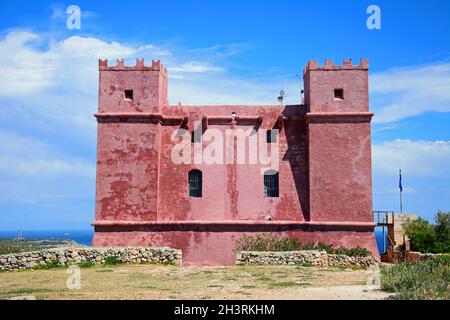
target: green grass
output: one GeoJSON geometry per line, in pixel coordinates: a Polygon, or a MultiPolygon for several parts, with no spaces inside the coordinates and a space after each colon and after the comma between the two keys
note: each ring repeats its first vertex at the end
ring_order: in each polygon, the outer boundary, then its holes
{"type": "Polygon", "coordinates": [[[301,267],[311,267],[312,265],[312,263],[310,262],[304,261],[306,262],[300,262],[296,264],[296,266],[301,267]]]}
{"type": "Polygon", "coordinates": [[[95,266],[95,263],[92,261],[86,261],[82,262],[78,264],[79,268],[90,268],[95,266]]]}
{"type": "Polygon", "coordinates": [[[31,294],[38,293],[53,292],[53,290],[44,288],[20,288],[22,289],[12,290],[7,292],[8,295],[16,295],[31,294]]]}
{"type": "Polygon", "coordinates": [[[397,293],[390,299],[406,299],[421,300],[450,299],[450,255],[440,256],[430,260],[415,263],[405,262],[381,268],[381,286],[384,291],[397,293]]]}
{"type": "Polygon", "coordinates": [[[96,272],[101,272],[99,273],[108,272],[113,272],[113,270],[111,269],[98,269],[100,270],[96,270],[96,272]]]}
{"type": "Polygon", "coordinates": [[[288,281],[285,281],[281,282],[275,282],[270,284],[271,287],[273,288],[277,287],[281,288],[285,288],[297,286],[305,286],[309,284],[310,283],[302,282],[288,281]]]}

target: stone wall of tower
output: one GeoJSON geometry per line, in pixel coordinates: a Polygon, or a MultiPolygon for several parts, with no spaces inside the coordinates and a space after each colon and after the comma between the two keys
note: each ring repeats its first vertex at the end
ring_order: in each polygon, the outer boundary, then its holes
{"type": "Polygon", "coordinates": [[[308,113],[306,114],[308,126],[309,195],[310,217],[312,221],[372,222],[371,136],[370,121],[373,114],[369,112],[368,95],[368,61],[363,59],[359,65],[353,66],[350,60],[345,60],[343,66],[334,66],[333,61],[326,61],[325,66],[318,66],[317,62],[310,61],[304,71],[305,97],[308,113]]]}
{"type": "Polygon", "coordinates": [[[138,60],[135,67],[125,67],[123,61],[118,61],[116,66],[108,67],[107,61],[100,61],[99,66],[100,77],[99,88],[99,109],[96,115],[98,124],[97,176],[96,191],[96,220],[108,220],[121,221],[125,220],[142,221],[156,220],[157,216],[160,139],[161,128],[159,119],[162,107],[167,103],[167,73],[164,67],[158,62],[153,62],[151,66],[145,66],[143,60],[138,60]],[[132,97],[126,97],[125,90],[132,90],[132,97]]]}

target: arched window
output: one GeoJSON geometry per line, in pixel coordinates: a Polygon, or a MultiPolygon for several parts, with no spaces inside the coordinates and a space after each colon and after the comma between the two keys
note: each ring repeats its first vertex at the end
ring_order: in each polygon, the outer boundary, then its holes
{"type": "Polygon", "coordinates": [[[264,173],[264,197],[279,197],[279,174],[277,171],[273,170],[269,170],[264,173]]]}
{"type": "Polygon", "coordinates": [[[194,169],[194,170],[189,171],[188,177],[189,189],[189,196],[192,197],[202,197],[202,172],[199,170],[194,169]]]}

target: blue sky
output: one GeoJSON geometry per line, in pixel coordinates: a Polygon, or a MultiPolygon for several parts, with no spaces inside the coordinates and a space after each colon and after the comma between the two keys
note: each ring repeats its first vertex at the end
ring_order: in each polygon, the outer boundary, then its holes
{"type": "Polygon", "coordinates": [[[431,219],[438,208],[450,212],[450,1],[444,1],[216,1],[132,1],[114,3],[110,1],[38,1],[0,1],[0,230],[31,229],[85,229],[94,218],[96,123],[92,115],[97,107],[97,58],[126,58],[129,62],[140,56],[147,60],[160,59],[168,66],[170,73],[169,98],[171,103],[197,104],[210,103],[276,103],[276,93],[282,88],[286,91],[288,103],[297,103],[303,67],[309,59],[318,59],[321,64],[327,58],[334,58],[336,65],[346,57],[358,62],[360,57],[369,58],[371,107],[376,115],[373,122],[374,210],[398,210],[398,168],[403,170],[404,210],[431,219]],[[72,4],[78,5],[82,10],[80,31],[66,29],[66,7],[72,4]],[[369,30],[366,26],[367,8],[372,3],[381,8],[381,30],[369,30]]]}

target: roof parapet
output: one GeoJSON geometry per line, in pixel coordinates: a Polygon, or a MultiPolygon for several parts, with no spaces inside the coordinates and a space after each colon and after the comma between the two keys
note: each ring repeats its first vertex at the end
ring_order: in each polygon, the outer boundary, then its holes
{"type": "Polygon", "coordinates": [[[124,59],[117,59],[116,66],[108,66],[108,59],[99,59],[99,70],[102,71],[160,71],[163,75],[167,76],[167,70],[159,60],[152,60],[152,66],[145,66],[144,62],[144,58],[140,59],[136,59],[136,63],[135,66],[125,66],[124,59]]]}
{"type": "Polygon", "coordinates": [[[339,66],[335,65],[333,59],[326,59],[325,61],[325,65],[319,67],[318,60],[309,60],[305,68],[304,69],[304,73],[308,71],[315,70],[368,70],[369,65],[368,63],[368,59],[364,58],[361,58],[360,61],[359,65],[353,65],[352,60],[350,59],[344,59],[343,61],[343,65],[339,66]]]}

